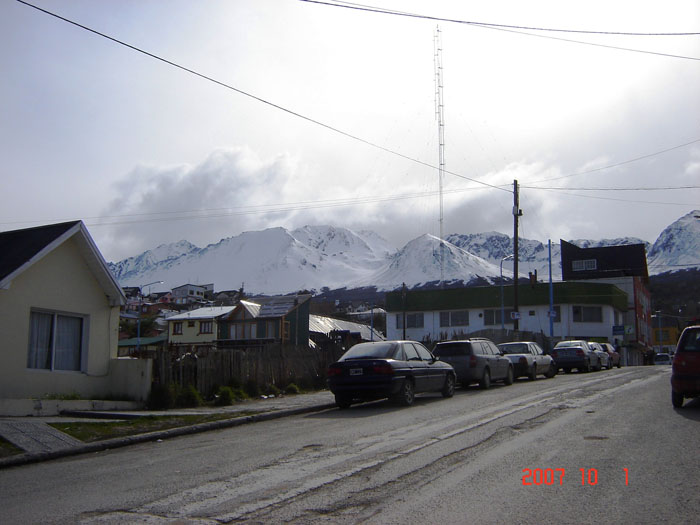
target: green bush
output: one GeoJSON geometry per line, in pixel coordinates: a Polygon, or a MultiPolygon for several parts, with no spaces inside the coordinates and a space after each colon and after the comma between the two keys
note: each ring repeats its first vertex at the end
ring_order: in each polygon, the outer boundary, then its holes
{"type": "Polygon", "coordinates": [[[242,401],[248,398],[247,394],[246,393],[242,388],[238,387],[236,388],[232,388],[232,392],[235,400],[238,401],[242,401]]]}
{"type": "Polygon", "coordinates": [[[266,388],[266,391],[267,395],[273,395],[276,397],[280,395],[281,391],[276,385],[272,384],[268,384],[266,388]]]}
{"type": "Polygon", "coordinates": [[[299,394],[300,390],[298,386],[294,383],[291,383],[287,385],[285,389],[285,393],[290,395],[299,394]]]}
{"type": "Polygon", "coordinates": [[[177,407],[193,408],[202,405],[203,401],[201,394],[197,391],[195,387],[191,385],[188,385],[178,392],[176,403],[177,407]]]}
{"type": "Polygon", "coordinates": [[[167,385],[155,383],[152,386],[148,397],[147,404],[148,409],[153,410],[166,410],[175,407],[176,394],[174,384],[167,385]]]}
{"type": "Polygon", "coordinates": [[[228,406],[232,404],[234,400],[234,391],[229,387],[225,386],[219,388],[216,396],[215,403],[218,406],[228,406]]]}

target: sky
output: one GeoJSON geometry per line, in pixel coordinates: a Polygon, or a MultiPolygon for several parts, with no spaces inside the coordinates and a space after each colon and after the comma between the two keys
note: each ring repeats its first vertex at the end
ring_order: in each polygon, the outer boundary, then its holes
{"type": "Polygon", "coordinates": [[[296,0],[162,0],[35,0],[35,5],[170,62],[180,68],[12,0],[0,2],[0,153],[1,157],[0,232],[82,218],[107,261],[117,261],[163,244],[185,239],[201,247],[243,232],[281,226],[325,225],[377,232],[397,248],[425,233],[439,235],[439,137],[435,106],[435,32],[440,29],[444,126],[443,233],[513,233],[513,180],[520,183],[520,237],[541,240],[635,237],[652,243],[665,227],[700,204],[700,35],[653,36],[648,33],[700,33],[700,4],[696,0],[579,2],[496,0],[490,2],[377,0],[365,5],[428,17],[408,17],[349,8],[360,4],[326,5],[296,0]],[[509,26],[645,35],[615,35],[514,29],[509,26]],[[486,27],[454,20],[500,25],[486,27]]]}

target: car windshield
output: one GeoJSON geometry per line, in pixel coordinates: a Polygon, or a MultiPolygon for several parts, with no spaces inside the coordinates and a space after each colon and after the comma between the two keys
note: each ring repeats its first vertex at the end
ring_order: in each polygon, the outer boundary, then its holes
{"type": "Polygon", "coordinates": [[[393,343],[360,343],[349,349],[339,360],[342,361],[353,359],[372,358],[380,358],[389,359],[394,357],[397,346],[393,343]]]}
{"type": "Polygon", "coordinates": [[[464,355],[470,354],[470,350],[471,344],[467,342],[449,342],[447,343],[440,343],[434,348],[433,354],[438,357],[444,357],[464,355]]]}
{"type": "Polygon", "coordinates": [[[502,344],[498,345],[499,349],[505,354],[516,354],[529,353],[527,345],[523,343],[509,343],[507,344],[502,344]]]}

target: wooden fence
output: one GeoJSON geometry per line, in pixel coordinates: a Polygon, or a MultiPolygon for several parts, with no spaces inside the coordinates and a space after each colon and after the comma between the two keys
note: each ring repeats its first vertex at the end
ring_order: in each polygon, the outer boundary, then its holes
{"type": "Polygon", "coordinates": [[[275,343],[263,346],[240,348],[213,349],[205,347],[180,347],[174,346],[157,351],[154,361],[154,382],[162,384],[174,383],[183,386],[192,385],[205,396],[211,395],[218,386],[233,385],[245,385],[250,382],[256,383],[261,389],[268,385],[274,385],[281,389],[293,382],[302,387],[321,387],[325,386],[326,368],[343,354],[343,349],[335,345],[313,348],[275,343]]]}

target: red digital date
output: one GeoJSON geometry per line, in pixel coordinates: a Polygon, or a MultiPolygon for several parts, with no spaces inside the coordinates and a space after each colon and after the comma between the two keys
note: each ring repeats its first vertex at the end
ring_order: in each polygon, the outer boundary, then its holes
{"type": "MultiPolygon", "coordinates": [[[[531,469],[525,467],[522,471],[522,484],[525,486],[555,485],[556,484],[562,485],[566,474],[565,469],[561,468],[547,468],[543,469],[539,468],[531,469]]],[[[581,485],[588,485],[593,486],[598,483],[598,473],[597,469],[593,468],[588,469],[580,468],[581,478],[581,485]]],[[[629,484],[629,472],[627,468],[623,468],[625,475],[625,485],[629,484]]]]}

